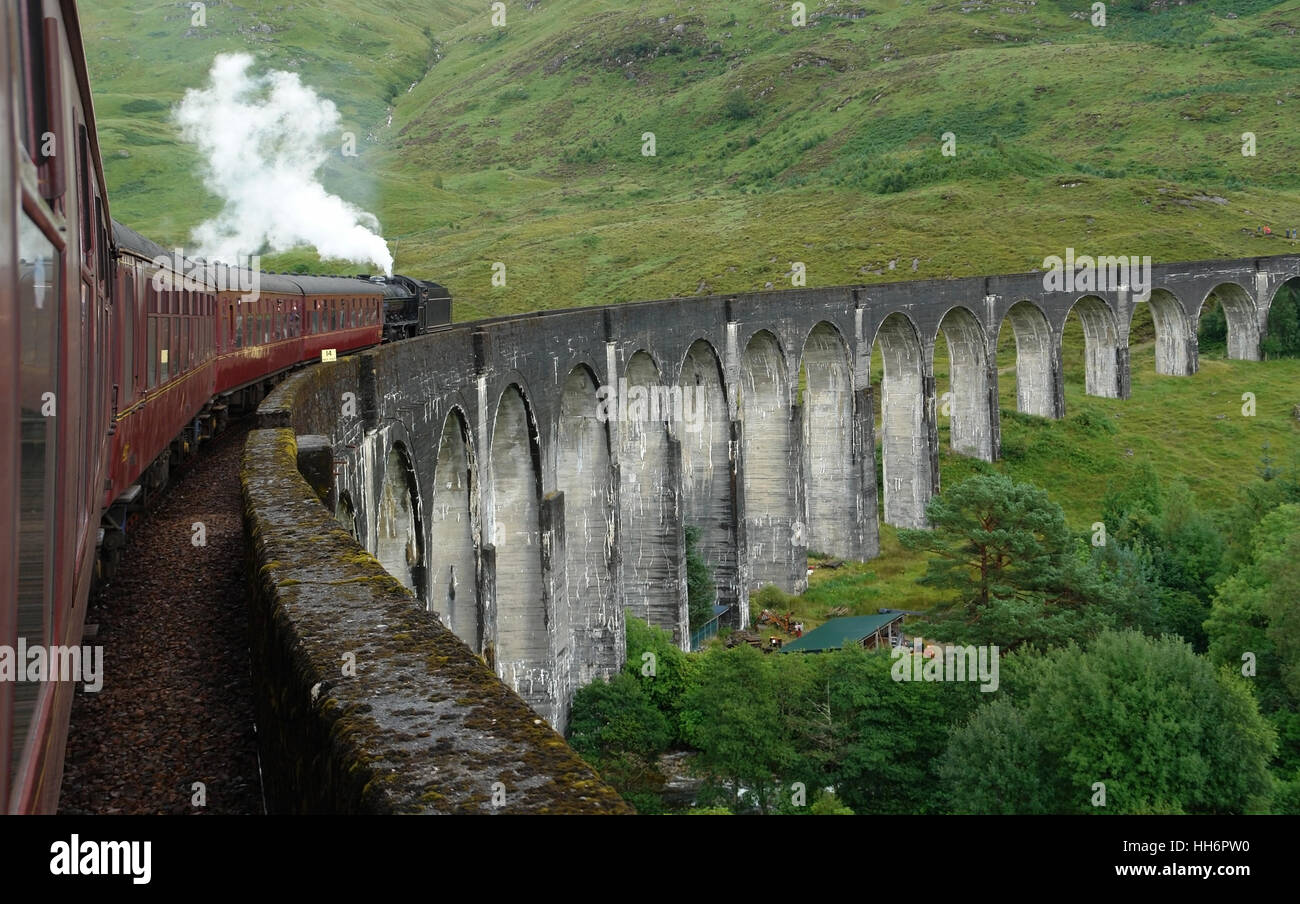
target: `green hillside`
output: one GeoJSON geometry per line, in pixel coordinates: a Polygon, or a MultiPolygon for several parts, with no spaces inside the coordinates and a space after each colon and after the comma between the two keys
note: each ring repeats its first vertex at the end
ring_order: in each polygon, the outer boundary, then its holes
{"type": "MultiPolygon", "coordinates": [[[[1095,27],[1066,0],[809,2],[807,27],[793,27],[787,3],[559,0],[506,3],[506,27],[493,27],[488,3],[385,0],[207,5],[205,27],[192,27],[186,5],[86,0],[82,12],[114,214],[164,243],[178,242],[218,205],[203,189],[198,161],[166,119],[187,88],[202,85],[214,54],[230,50],[252,51],[262,67],[292,70],[336,104],[359,139],[357,158],[335,157],[324,174],[327,187],[378,215],[400,269],[444,281],[457,299],[457,316],[788,285],[792,260],[805,262],[810,286],[1027,270],[1066,247],[1176,259],[1280,253],[1292,243],[1253,237],[1260,223],[1281,232],[1300,223],[1300,54],[1297,50],[1300,0],[1249,0],[1148,9],[1139,3],[1112,3],[1106,27],[1095,27]],[[491,287],[494,261],[507,264],[507,286],[491,287]],[[1257,155],[1241,154],[1243,132],[1255,133],[1257,155]],[[953,132],[957,155],[944,157],[939,142],[953,132]],[[642,156],[645,132],[654,132],[656,156],[642,156]]],[[[305,250],[271,260],[271,267],[322,266],[305,250]]]]}

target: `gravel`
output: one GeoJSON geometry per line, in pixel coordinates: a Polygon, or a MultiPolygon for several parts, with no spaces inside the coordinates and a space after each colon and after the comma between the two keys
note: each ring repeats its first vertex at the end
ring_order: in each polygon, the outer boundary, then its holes
{"type": "Polygon", "coordinates": [[[97,693],[77,692],[72,711],[60,807],[65,814],[263,814],[250,677],[239,466],[248,424],[236,424],[209,444],[159,501],[130,531],[124,559],[113,582],[92,601],[86,623],[98,625],[98,634],[83,643],[104,646],[103,688],[97,693]],[[196,522],[204,526],[206,545],[196,545],[196,522]]]}

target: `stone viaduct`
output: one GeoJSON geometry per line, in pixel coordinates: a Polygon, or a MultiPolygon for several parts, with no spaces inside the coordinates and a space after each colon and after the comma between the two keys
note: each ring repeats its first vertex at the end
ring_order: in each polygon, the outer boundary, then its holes
{"type": "Polygon", "coordinates": [[[939,487],[934,347],[941,331],[947,342],[952,398],[950,436],[954,451],[991,460],[1000,455],[997,338],[1008,325],[1015,336],[1018,409],[1053,419],[1065,416],[1060,339],[1069,314],[1077,310],[1086,336],[1086,392],[1125,399],[1130,389],[1128,333],[1136,307],[1148,304],[1156,332],[1156,368],[1160,374],[1189,375],[1197,371],[1197,322],[1208,300],[1216,299],[1226,313],[1231,358],[1257,359],[1271,301],[1284,281],[1300,276],[1300,254],[1256,259],[1154,265],[1149,299],[1135,299],[1124,284],[1098,291],[1046,291],[1041,273],[673,299],[530,314],[456,325],[445,331],[363,353],[317,388],[318,416],[305,426],[332,461],[333,483],[321,491],[347,530],[538,713],[562,731],[575,689],[622,666],[624,609],[689,643],[683,528],[696,525],[731,625],[748,625],[748,593],[770,582],[791,593],[805,588],[807,550],[862,560],[877,555],[879,497],[887,524],[924,527],[926,503],[939,487]],[[876,341],[883,357],[883,379],[874,387],[867,378],[876,341]],[[880,437],[873,421],[873,393],[881,397],[880,437]],[[875,447],[881,446],[883,486],[878,486],[875,447]]]}

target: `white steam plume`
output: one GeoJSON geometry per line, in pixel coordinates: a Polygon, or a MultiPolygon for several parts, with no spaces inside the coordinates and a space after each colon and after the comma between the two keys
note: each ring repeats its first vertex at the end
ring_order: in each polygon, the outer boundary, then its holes
{"type": "Polygon", "coordinates": [[[339,114],[335,105],[301,82],[297,74],[273,70],[261,76],[248,73],[254,59],[248,54],[221,54],[214,59],[207,88],[188,90],[174,115],[185,139],[197,145],[206,160],[205,185],[225,202],[221,214],[194,229],[199,255],[232,263],[241,255],[252,255],[268,244],[275,252],[310,243],[321,257],[376,264],[391,276],[393,260],[373,215],[327,192],[315,176],[328,154],[326,148],[341,136],[339,114]]]}

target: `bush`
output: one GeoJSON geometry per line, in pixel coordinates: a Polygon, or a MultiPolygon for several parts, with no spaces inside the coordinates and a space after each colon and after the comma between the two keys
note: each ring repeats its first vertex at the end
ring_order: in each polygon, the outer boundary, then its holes
{"type": "Polygon", "coordinates": [[[1094,410],[1085,409],[1072,416],[1069,420],[1071,424],[1091,435],[1115,434],[1118,429],[1113,420],[1105,414],[1094,410]]]}
{"type": "Polygon", "coordinates": [[[740,121],[753,117],[755,109],[742,90],[738,88],[726,95],[723,102],[723,112],[726,117],[735,121],[740,121]]]}

